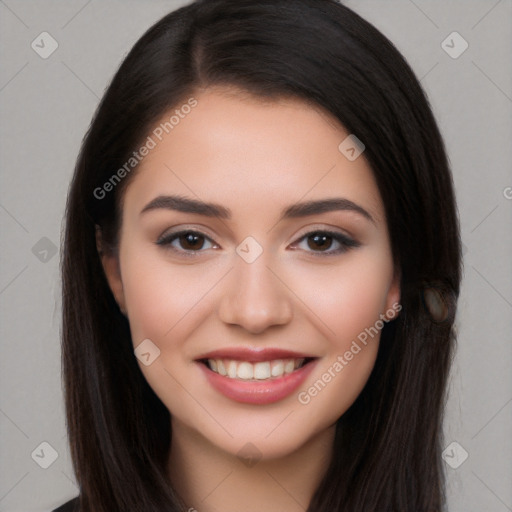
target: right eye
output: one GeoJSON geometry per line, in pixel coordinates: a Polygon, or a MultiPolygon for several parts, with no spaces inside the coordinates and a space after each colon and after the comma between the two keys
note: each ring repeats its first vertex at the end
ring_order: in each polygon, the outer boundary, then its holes
{"type": "MultiPolygon", "coordinates": [[[[204,248],[205,241],[213,242],[211,239],[201,232],[192,230],[183,230],[176,232],[167,234],[159,238],[156,243],[158,245],[183,254],[187,256],[194,256],[196,255],[193,253],[204,252],[199,250],[204,248]],[[176,246],[175,241],[181,248],[176,246]]],[[[213,248],[213,243],[211,247],[206,247],[206,249],[213,248]]]]}

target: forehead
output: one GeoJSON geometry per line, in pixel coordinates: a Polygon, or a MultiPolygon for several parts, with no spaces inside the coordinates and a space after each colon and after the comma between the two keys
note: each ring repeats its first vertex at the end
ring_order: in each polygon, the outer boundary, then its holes
{"type": "Polygon", "coordinates": [[[320,107],[292,98],[268,101],[222,89],[209,89],[193,95],[193,99],[197,102],[193,108],[182,108],[178,105],[164,114],[148,135],[155,145],[141,161],[126,192],[125,207],[141,207],[156,196],[167,193],[179,194],[225,205],[236,214],[238,208],[275,208],[280,211],[283,206],[295,201],[340,196],[363,203],[377,220],[382,216],[382,204],[372,172],[363,155],[352,162],[340,152],[339,145],[350,135],[336,119],[320,107]]]}

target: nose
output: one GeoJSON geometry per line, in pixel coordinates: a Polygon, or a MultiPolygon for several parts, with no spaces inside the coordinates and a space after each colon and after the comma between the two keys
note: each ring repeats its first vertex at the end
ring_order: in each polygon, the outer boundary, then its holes
{"type": "Polygon", "coordinates": [[[272,326],[288,324],[293,315],[290,291],[284,283],[284,279],[275,271],[268,267],[268,263],[264,253],[252,263],[248,263],[241,258],[237,258],[234,269],[229,274],[229,280],[223,290],[223,294],[218,311],[219,319],[228,324],[237,325],[254,334],[259,333],[272,326]]]}

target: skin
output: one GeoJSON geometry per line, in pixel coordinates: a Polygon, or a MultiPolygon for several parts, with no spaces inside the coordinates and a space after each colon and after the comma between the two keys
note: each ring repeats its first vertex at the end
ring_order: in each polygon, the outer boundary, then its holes
{"type": "MultiPolygon", "coordinates": [[[[373,174],[363,155],[351,162],[337,148],[349,133],[329,113],[296,99],[265,101],[223,87],[196,91],[197,106],[144,158],[125,192],[119,254],[101,256],[107,279],[119,305],[129,320],[134,347],[148,338],[160,349],[160,355],[148,366],[138,363],[147,381],[171,413],[172,443],[168,466],[169,478],[187,506],[202,511],[305,511],[330,461],[336,422],[360,394],[375,364],[380,332],[307,404],[299,403],[297,391],[276,403],[264,405],[239,404],[211,388],[194,359],[211,350],[235,346],[274,347],[308,353],[320,358],[300,391],[308,390],[348,350],[357,336],[400,301],[399,276],[395,273],[383,205],[373,174]],[[232,211],[231,220],[161,209],[139,213],[155,196],[174,194],[221,204],[232,211]],[[371,213],[374,223],[355,211],[335,211],[279,221],[281,210],[297,202],[335,197],[347,198],[371,213]],[[330,229],[355,239],[361,244],[336,255],[327,255],[304,234],[330,229]],[[190,228],[205,234],[194,257],[182,256],[188,247],[175,238],[170,249],[154,242],[169,231],[190,228]],[[236,253],[237,246],[250,235],[264,250],[250,265],[236,253]],[[261,458],[249,467],[237,454],[248,442],[255,446],[261,458]]],[[[341,247],[335,239],[328,239],[323,249],[328,252],[341,247]]]]}

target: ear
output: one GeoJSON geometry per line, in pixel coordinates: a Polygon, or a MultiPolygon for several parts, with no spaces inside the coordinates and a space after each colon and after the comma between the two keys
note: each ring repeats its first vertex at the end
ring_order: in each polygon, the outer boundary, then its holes
{"type": "Polygon", "coordinates": [[[391,283],[386,299],[386,309],[384,313],[388,318],[390,320],[395,319],[402,307],[400,303],[401,295],[401,288],[400,284],[401,278],[401,274],[400,269],[395,267],[392,283],[391,283]]]}
{"type": "Polygon", "coordinates": [[[120,270],[119,259],[117,251],[107,250],[104,245],[101,229],[100,227],[96,225],[96,246],[107,281],[116,301],[117,302],[122,313],[126,315],[124,292],[120,270]]]}

